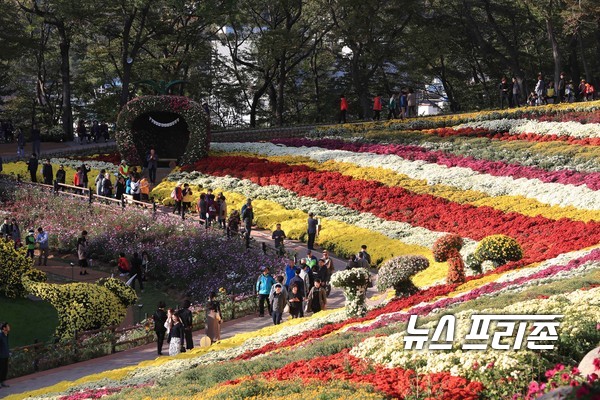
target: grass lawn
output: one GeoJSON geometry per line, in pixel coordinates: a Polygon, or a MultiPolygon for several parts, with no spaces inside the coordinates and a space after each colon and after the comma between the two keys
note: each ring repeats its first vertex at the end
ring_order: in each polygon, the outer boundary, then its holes
{"type": "Polygon", "coordinates": [[[36,338],[41,342],[47,342],[52,336],[58,323],[57,313],[50,303],[45,301],[36,301],[28,299],[10,299],[0,296],[0,321],[7,321],[11,325],[10,340],[10,347],[13,348],[33,344],[36,338]]]}
{"type": "Polygon", "coordinates": [[[144,284],[144,292],[142,294],[136,281],[136,291],[138,298],[137,304],[133,306],[134,310],[134,322],[136,323],[140,321],[140,315],[142,320],[146,314],[151,315],[156,311],[159,301],[164,301],[167,307],[177,309],[181,304],[181,300],[175,297],[174,294],[170,294],[163,291],[163,289],[157,287],[158,285],[151,281],[146,281],[144,284]],[[143,305],[140,310],[139,304],[143,305]]]}

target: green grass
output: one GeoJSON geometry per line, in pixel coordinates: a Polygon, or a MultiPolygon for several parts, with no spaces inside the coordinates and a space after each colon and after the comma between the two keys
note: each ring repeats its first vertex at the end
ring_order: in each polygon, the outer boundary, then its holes
{"type": "Polygon", "coordinates": [[[6,321],[11,325],[10,344],[11,348],[33,344],[36,339],[41,342],[46,342],[52,337],[58,322],[58,317],[56,311],[49,302],[43,301],[36,301],[28,299],[10,299],[0,296],[0,321],[6,321]]]}
{"type": "Polygon", "coordinates": [[[136,282],[136,292],[138,295],[138,301],[135,306],[133,306],[135,310],[134,315],[134,320],[136,323],[140,321],[140,314],[143,319],[145,314],[151,315],[156,311],[159,301],[164,301],[168,308],[178,308],[181,304],[181,300],[174,296],[163,291],[162,288],[158,288],[159,284],[151,281],[146,281],[144,284],[144,293],[141,293],[138,282],[136,282]],[[140,310],[137,304],[143,304],[140,310]]]}

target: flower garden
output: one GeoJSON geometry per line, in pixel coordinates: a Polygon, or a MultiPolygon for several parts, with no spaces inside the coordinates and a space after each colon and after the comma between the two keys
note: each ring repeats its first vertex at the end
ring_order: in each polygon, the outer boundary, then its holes
{"type": "MultiPolygon", "coordinates": [[[[239,208],[247,197],[252,197],[257,225],[271,229],[279,222],[288,237],[304,240],[306,219],[310,211],[318,215],[322,227],[316,243],[346,257],[366,243],[374,262],[381,266],[379,287],[383,290],[376,307],[365,309],[361,297],[368,282],[359,272],[340,274],[331,281],[343,288],[351,304],[344,309],[326,311],[220,341],[209,348],[197,348],[173,358],[167,357],[86,377],[17,396],[81,399],[109,395],[119,398],[265,399],[280,395],[301,398],[384,399],[533,399],[564,385],[572,398],[599,399],[600,353],[591,353],[590,363],[579,362],[600,344],[600,160],[597,145],[600,138],[599,102],[594,102],[407,120],[319,127],[306,137],[254,142],[247,137],[237,142],[212,143],[210,157],[181,167],[153,190],[153,197],[169,205],[169,194],[177,181],[224,193],[230,209],[239,208]],[[467,350],[470,321],[477,315],[562,315],[553,349],[536,349],[520,342],[517,332],[509,331],[501,342],[505,349],[491,349],[491,337],[484,338],[485,350],[467,350]],[[443,349],[426,343],[423,349],[406,348],[407,338],[415,335],[412,316],[418,316],[418,330],[433,331],[452,314],[457,327],[443,349]],[[349,290],[355,282],[361,290],[349,290]]],[[[505,332],[499,321],[489,329],[505,332]]],[[[531,324],[526,326],[525,337],[533,336],[531,324]]]]}

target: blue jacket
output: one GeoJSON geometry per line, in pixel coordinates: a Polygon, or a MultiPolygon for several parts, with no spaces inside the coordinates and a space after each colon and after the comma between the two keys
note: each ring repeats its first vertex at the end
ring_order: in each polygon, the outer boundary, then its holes
{"type": "Polygon", "coordinates": [[[286,272],[286,279],[285,286],[288,287],[292,278],[295,276],[295,267],[291,265],[287,264],[286,267],[285,274],[286,272]]]}
{"type": "Polygon", "coordinates": [[[9,349],[8,336],[3,333],[5,332],[0,332],[0,358],[9,358],[10,352],[9,354],[9,349]]]}
{"type": "Polygon", "coordinates": [[[273,277],[269,274],[265,276],[264,274],[261,274],[257,281],[256,288],[258,294],[269,295],[271,290],[271,288],[275,283],[275,281],[273,277]]]}

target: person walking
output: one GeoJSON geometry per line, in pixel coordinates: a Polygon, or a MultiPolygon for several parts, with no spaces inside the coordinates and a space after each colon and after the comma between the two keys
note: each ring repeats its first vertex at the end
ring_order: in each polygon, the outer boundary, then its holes
{"type": "Polygon", "coordinates": [[[174,313],[171,318],[172,318],[172,322],[169,331],[169,356],[174,356],[180,353],[182,349],[185,349],[183,345],[184,337],[184,327],[178,314],[174,313]]]}
{"type": "Polygon", "coordinates": [[[156,182],[156,175],[158,164],[158,157],[156,153],[154,148],[151,148],[147,157],[147,165],[150,183],[155,184],[156,182]]]}
{"type": "Polygon", "coordinates": [[[253,209],[252,204],[252,199],[248,198],[246,204],[242,207],[241,212],[241,218],[244,223],[245,227],[245,233],[244,231],[246,248],[250,248],[250,239],[252,224],[254,217],[253,209]]]}
{"type": "Polygon", "coordinates": [[[381,94],[378,94],[374,97],[373,102],[373,120],[378,121],[380,120],[381,116],[382,105],[382,101],[381,94]]]}
{"type": "Polygon", "coordinates": [[[39,166],[39,164],[36,153],[32,153],[30,158],[27,164],[27,168],[30,174],[30,178],[31,182],[37,182],[37,170],[39,166]]]}
{"type": "Polygon", "coordinates": [[[38,266],[41,266],[43,260],[43,265],[46,266],[49,252],[49,240],[48,233],[44,231],[42,227],[39,227],[37,231],[38,233],[36,240],[37,245],[38,243],[40,254],[39,252],[38,266]]]}
{"type": "Polygon", "coordinates": [[[167,314],[165,311],[166,304],[162,301],[158,302],[158,307],[152,317],[154,324],[154,330],[156,334],[157,338],[157,354],[162,356],[162,350],[165,337],[167,330],[165,326],[167,319],[167,314]]]}
{"type": "Polygon", "coordinates": [[[410,117],[416,117],[417,115],[417,102],[416,95],[413,88],[409,88],[407,98],[407,116],[410,117]]]}
{"type": "Polygon", "coordinates": [[[5,383],[8,373],[8,363],[10,355],[9,346],[9,342],[8,338],[10,330],[10,325],[6,322],[2,322],[0,325],[0,387],[9,387],[9,385],[5,383]]]}
{"type": "Polygon", "coordinates": [[[80,269],[80,275],[88,275],[87,269],[88,265],[87,237],[88,233],[86,230],[83,230],[80,237],[77,240],[77,250],[78,258],[80,269]]]}
{"type": "Polygon", "coordinates": [[[183,203],[183,191],[181,185],[181,183],[177,183],[177,184],[171,193],[171,197],[175,202],[175,206],[173,212],[173,214],[180,214],[183,218],[184,214],[183,203]]]}
{"type": "Polygon", "coordinates": [[[347,101],[344,94],[343,93],[340,97],[340,108],[339,123],[346,123],[346,121],[348,106],[347,101]]]}
{"type": "Polygon", "coordinates": [[[33,263],[34,257],[34,253],[36,242],[34,234],[35,234],[34,229],[29,229],[28,234],[25,239],[26,250],[26,257],[31,259],[33,263]]]}
{"type": "Polygon", "coordinates": [[[15,250],[21,247],[21,234],[19,225],[17,223],[15,218],[12,218],[11,225],[10,224],[11,238],[14,242],[14,246],[15,250]]]}
{"type": "Polygon", "coordinates": [[[327,298],[325,289],[321,285],[321,279],[317,278],[314,283],[314,285],[311,289],[307,297],[307,309],[309,309],[314,313],[320,312],[326,308],[327,298]]]}
{"type": "Polygon", "coordinates": [[[131,268],[130,273],[132,281],[131,284],[132,287],[135,291],[135,282],[138,281],[142,293],[144,293],[142,265],[142,260],[137,252],[134,252],[130,264],[131,268]]]}
{"type": "Polygon", "coordinates": [[[307,245],[308,250],[314,250],[314,244],[317,232],[318,224],[318,219],[314,218],[314,213],[310,212],[309,217],[307,223],[307,232],[308,236],[307,245]]]}
{"type": "Polygon", "coordinates": [[[396,93],[393,93],[389,100],[388,105],[388,115],[387,119],[390,120],[393,118],[396,119],[397,117],[397,102],[396,93]]]}
{"type": "Polygon", "coordinates": [[[500,107],[501,109],[508,108],[509,108],[510,104],[510,87],[505,76],[503,76],[500,83],[498,87],[499,88],[500,96],[500,107]]]}
{"type": "Polygon", "coordinates": [[[209,294],[209,296],[207,304],[205,308],[206,312],[206,335],[211,339],[211,343],[213,344],[221,340],[221,326],[223,319],[220,306],[220,303],[217,299],[216,293],[214,291],[209,294]]]}
{"type": "Polygon", "coordinates": [[[285,232],[281,229],[281,224],[279,223],[277,224],[276,225],[276,229],[273,231],[272,236],[273,241],[274,239],[274,244],[276,251],[278,255],[282,256],[285,254],[284,241],[286,238],[285,232]]]}
{"type": "Polygon", "coordinates": [[[267,303],[267,310],[270,316],[271,314],[271,307],[269,301],[269,297],[272,287],[275,283],[274,279],[270,273],[268,267],[265,267],[262,272],[257,281],[256,290],[258,294],[259,304],[259,317],[264,317],[265,304],[264,306],[265,300],[267,303]]]}
{"type": "MultiPolygon", "coordinates": [[[[182,309],[179,310],[178,314],[180,318],[184,328],[184,335],[186,344],[186,348],[189,350],[194,347],[193,342],[192,334],[193,324],[193,316],[191,310],[189,309],[191,305],[190,301],[186,299],[182,305],[182,309]]],[[[183,341],[182,346],[183,348],[183,341]]]]}
{"type": "Polygon", "coordinates": [[[270,295],[269,299],[272,309],[272,317],[274,325],[280,324],[282,320],[283,311],[287,302],[287,293],[285,294],[282,293],[282,285],[278,282],[275,286],[275,291],[270,295]]]}
{"type": "Polygon", "coordinates": [[[520,101],[521,89],[516,77],[512,77],[512,106],[515,107],[520,107],[520,101]]]}

